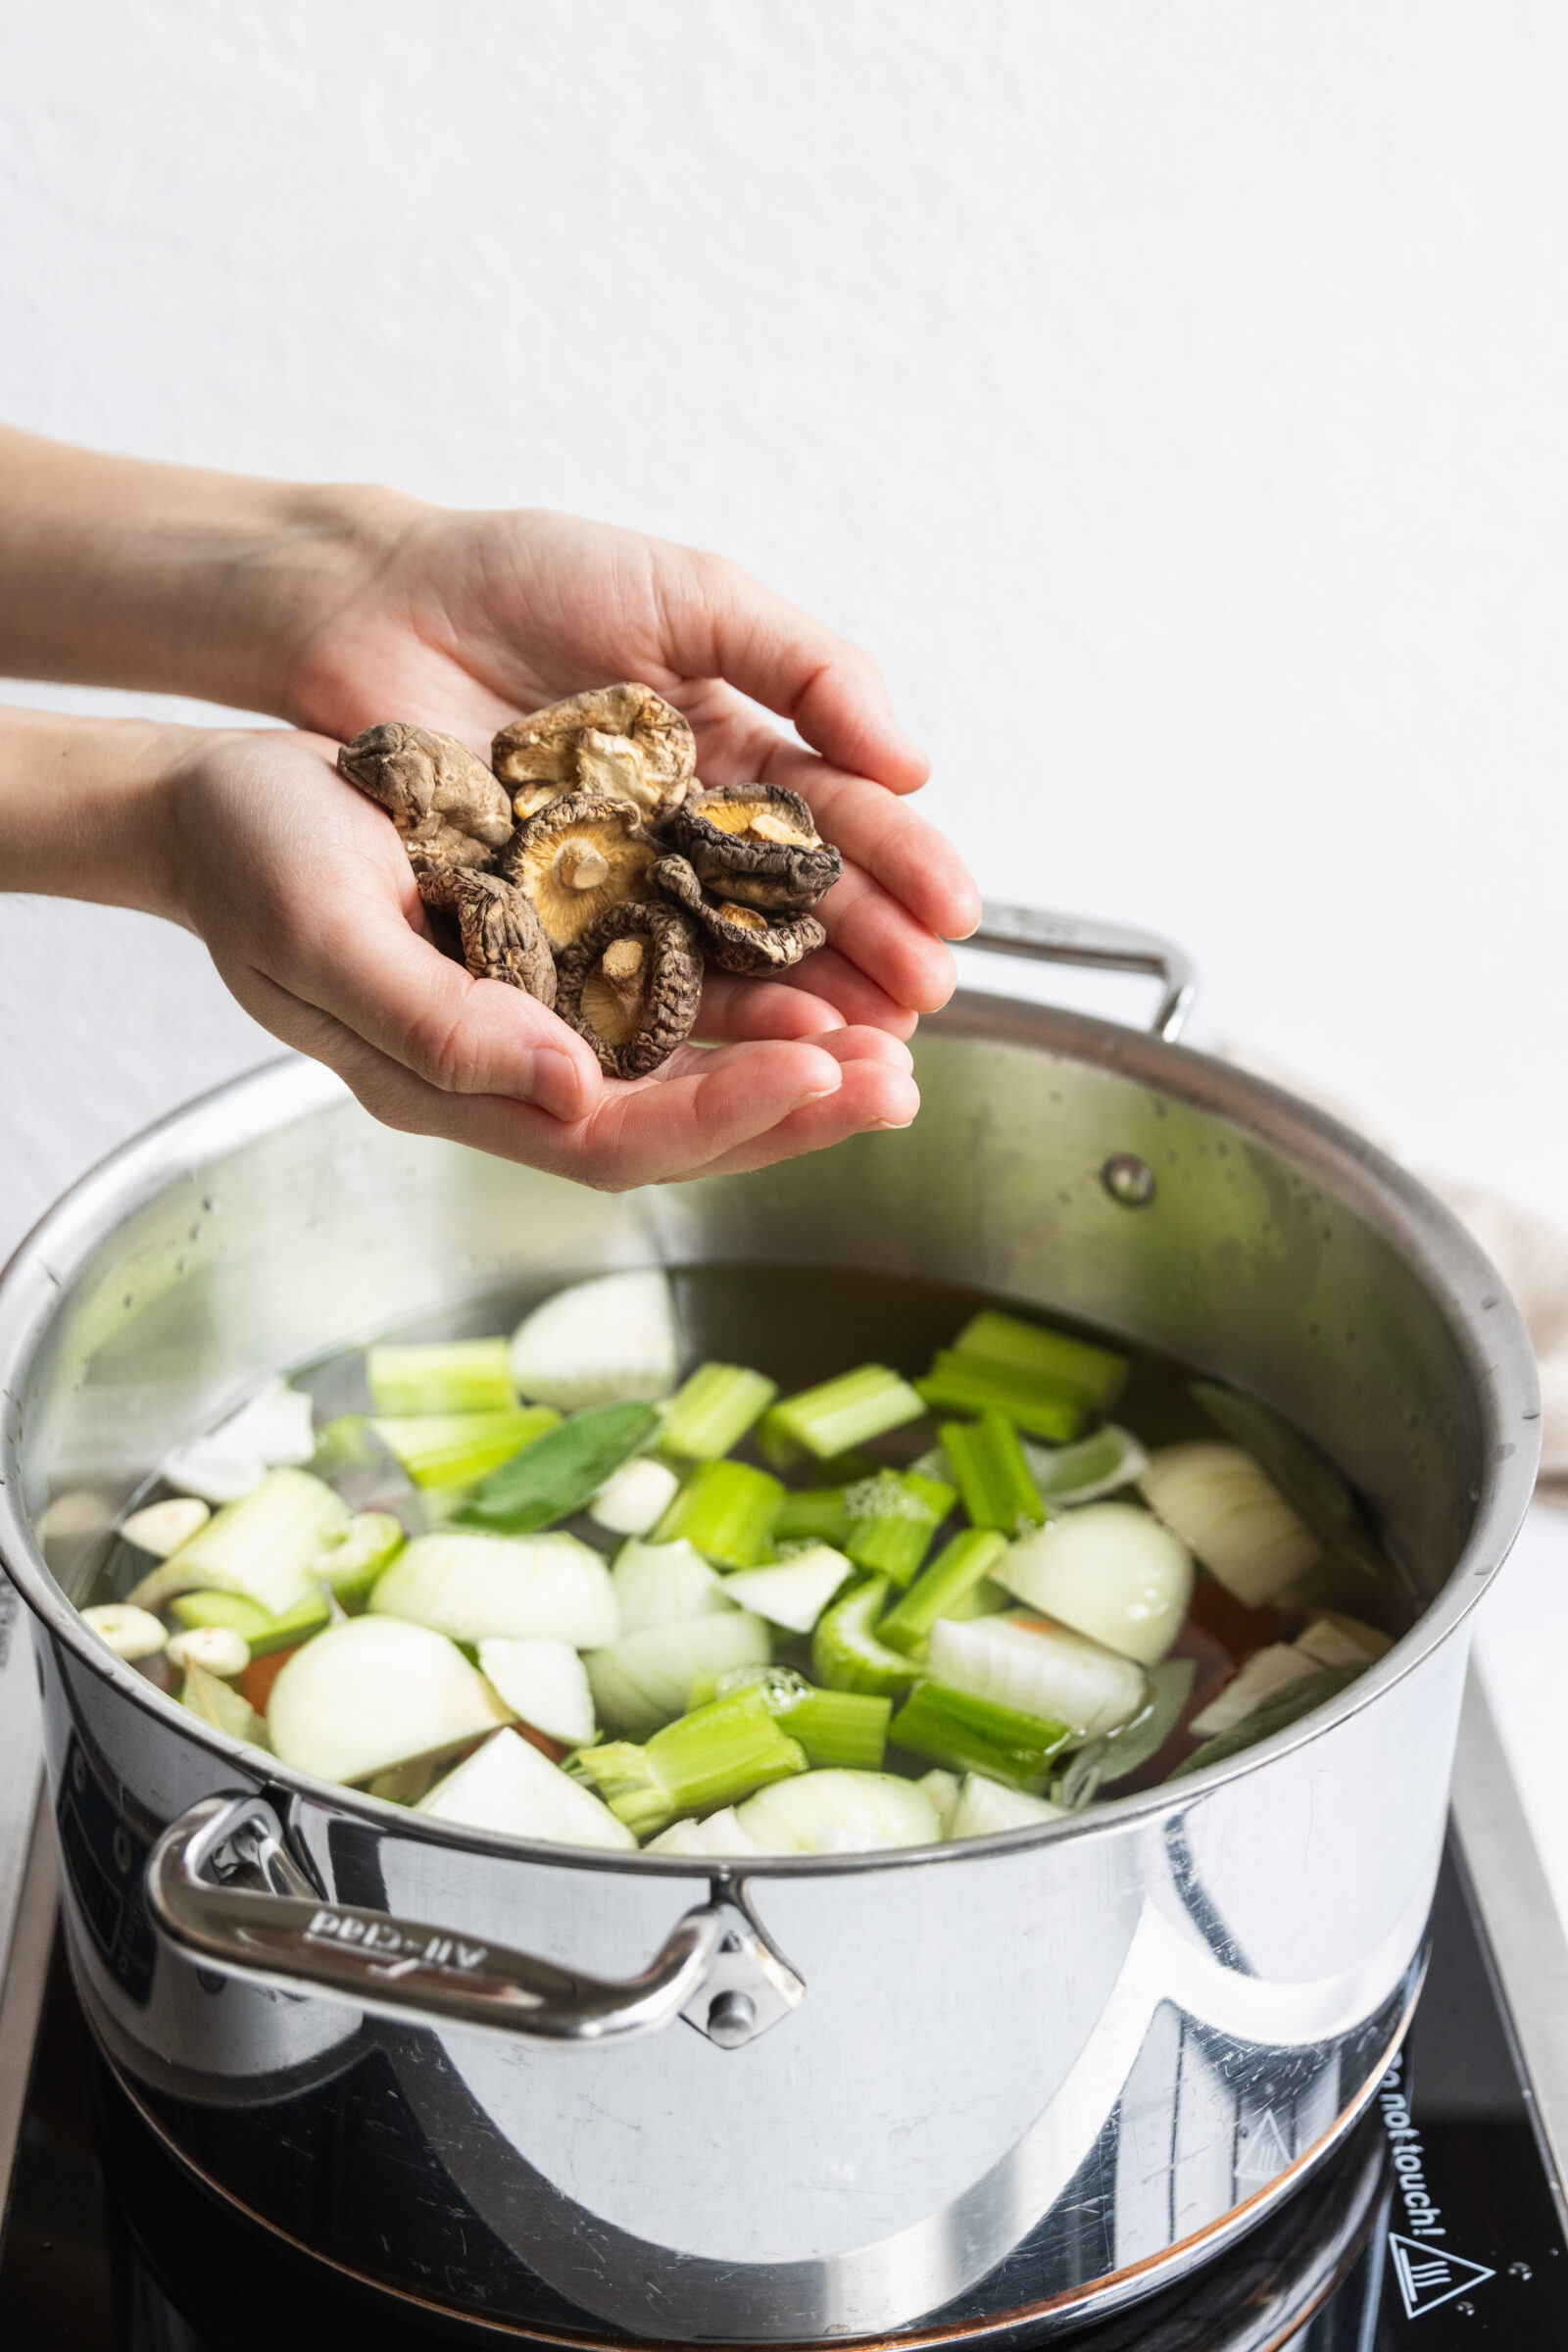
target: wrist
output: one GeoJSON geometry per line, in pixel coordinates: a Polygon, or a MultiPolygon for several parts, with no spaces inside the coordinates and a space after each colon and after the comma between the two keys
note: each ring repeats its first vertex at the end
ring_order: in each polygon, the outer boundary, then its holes
{"type": "Polygon", "coordinates": [[[0,710],[0,890],[119,905],[184,922],[173,808],[178,780],[196,760],[225,738],[226,730],[170,726],[148,721],[84,719],[31,710],[0,710]]]}

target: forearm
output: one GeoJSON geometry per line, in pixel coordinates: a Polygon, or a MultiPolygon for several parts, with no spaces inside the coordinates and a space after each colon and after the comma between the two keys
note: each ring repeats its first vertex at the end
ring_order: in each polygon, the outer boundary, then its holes
{"type": "Polygon", "coordinates": [[[303,646],[416,504],[385,493],[341,486],[301,486],[105,456],[0,428],[0,674],[168,692],[287,716],[290,675],[303,646]]]}
{"type": "Polygon", "coordinates": [[[221,737],[215,731],[133,720],[88,720],[27,710],[0,709],[0,890],[88,900],[133,907],[179,920],[171,832],[171,785],[186,762],[221,737]]]}

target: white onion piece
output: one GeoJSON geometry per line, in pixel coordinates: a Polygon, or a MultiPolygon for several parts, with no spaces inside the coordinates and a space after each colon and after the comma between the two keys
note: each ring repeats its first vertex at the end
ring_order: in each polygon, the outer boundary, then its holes
{"type": "Polygon", "coordinates": [[[162,1477],[183,1494],[195,1495],[218,1507],[241,1500],[261,1486],[267,1476],[267,1463],[255,1447],[236,1446],[218,1435],[198,1439],[169,1454],[162,1465],[162,1477]]]}
{"type": "Polygon", "coordinates": [[[516,1329],[510,1348],[513,1374],[522,1397],[569,1411],[600,1402],[662,1398],[675,1389],[678,1372],[678,1346],[670,1286],[662,1271],[656,1268],[605,1276],[565,1288],[534,1309],[516,1329]]]}
{"type": "Polygon", "coordinates": [[[272,1685],[267,1726],[275,1754],[291,1766],[329,1781],[359,1781],[412,1757],[454,1748],[509,1720],[504,1702],[450,1640],[428,1628],[393,1617],[363,1615],[329,1627],[291,1655],[272,1685]]]}
{"type": "Polygon", "coordinates": [[[615,1641],[620,1622],[609,1571],[598,1554],[572,1535],[557,1532],[509,1539],[456,1530],[417,1537],[399,1553],[374,1586],[368,1605],[371,1612],[406,1619],[461,1641],[477,1642],[489,1636],[557,1641],[580,1649],[615,1641]]]}
{"type": "Polygon", "coordinates": [[[616,1555],[612,1576],[618,1612],[619,1633],[622,1637],[714,1613],[732,1606],[724,1582],[686,1540],[653,1546],[635,1539],[626,1543],[616,1555]]]}
{"type": "Polygon", "coordinates": [[[1050,1446],[1026,1438],[1021,1440],[1023,1453],[1043,1498],[1050,1504],[1064,1506],[1085,1503],[1136,1483],[1148,1466],[1149,1455],[1137,1438],[1121,1426],[1108,1422],[1088,1437],[1062,1446],[1050,1446]]]}
{"type": "Polygon", "coordinates": [[[686,1710],[692,1686],[700,1676],[722,1674],[736,1667],[766,1664],[771,1656],[771,1641],[762,1619],[728,1607],[720,1612],[646,1629],[595,1652],[587,1660],[588,1679],[600,1720],[619,1735],[640,1740],[686,1710]]]}
{"type": "Polygon", "coordinates": [[[1201,1740],[1231,1730],[1278,1692],[1321,1670],[1321,1662],[1294,1644],[1275,1643],[1253,1653],[1220,1691],[1191,1722],[1190,1731],[1201,1740]]]}
{"type": "Polygon", "coordinates": [[[1240,1447],[1202,1441],[1163,1447],[1153,1455],[1138,1486],[1146,1500],[1236,1599],[1252,1608],[1267,1603],[1319,1559],[1323,1545],[1251,1457],[1240,1447]]]}
{"type": "Polygon", "coordinates": [[[950,1834],[950,1821],[958,1801],[961,1784],[957,1775],[940,1768],[934,1768],[919,1777],[916,1785],[926,1792],[935,1808],[944,1838],[950,1834]]]}
{"type": "Polygon", "coordinates": [[[1117,1729],[1142,1710],[1147,1700],[1147,1679],[1135,1663],[1071,1630],[1040,1618],[1013,1614],[961,1622],[938,1620],[931,1635],[928,1664],[931,1676],[938,1683],[1069,1728],[1086,1740],[1117,1729]]]}
{"type": "Polygon", "coordinates": [[[533,1728],[573,1747],[589,1743],[595,1736],[595,1718],[586,1670],[575,1648],[559,1641],[492,1636],[477,1643],[480,1671],[495,1688],[511,1711],[533,1728]]]}
{"type": "Polygon", "coordinates": [[[943,1834],[950,1840],[980,1837],[1066,1818],[1064,1809],[1045,1799],[1008,1788],[978,1774],[970,1773],[965,1778],[943,1834]]]}
{"type": "Polygon", "coordinates": [[[1178,1637],[1190,1601],[1194,1578],[1192,1558],[1183,1543],[1149,1512],[1129,1502],[1101,1501],[1066,1510],[1060,1518],[1014,1541],[991,1572],[996,1581],[1043,1613],[1146,1665],[1158,1662],[1178,1637]]]}
{"type": "Polygon", "coordinates": [[[242,1674],[252,1659],[249,1643],[237,1630],[220,1625],[193,1627],[173,1635],[167,1643],[167,1653],[172,1664],[183,1671],[197,1666],[205,1673],[226,1680],[242,1674]]]}
{"type": "Polygon", "coordinates": [[[741,1825],[734,1807],[726,1807],[702,1821],[687,1819],[676,1822],[649,1842],[645,1851],[689,1855],[715,1856],[738,1855],[776,1850],[760,1844],[741,1825]]]}
{"type": "Polygon", "coordinates": [[[1296,1645],[1321,1667],[1362,1666],[1377,1661],[1393,1646],[1391,1637],[1358,1619],[1331,1610],[1318,1614],[1297,1638],[1296,1645]]]}
{"type": "Polygon", "coordinates": [[[569,1777],[514,1731],[501,1730],[419,1799],[414,1810],[437,1819],[522,1838],[586,1847],[635,1849],[636,1838],[596,1794],[569,1777]]]}
{"type": "Polygon", "coordinates": [[[679,1478],[666,1464],[639,1455],[621,1465],[591,1499],[587,1516],[611,1532],[632,1537],[643,1536],[660,1521],[679,1487],[679,1478]]]}
{"type": "Polygon", "coordinates": [[[211,1513],[207,1502],[191,1496],[179,1496],[149,1505],[125,1518],[118,1532],[123,1541],[159,1559],[167,1558],[205,1525],[211,1513]]]}
{"type": "Polygon", "coordinates": [[[123,1660],[131,1661],[161,1654],[166,1646],[166,1632],[159,1619],[149,1611],[132,1604],[121,1602],[88,1606],[80,1612],[82,1621],[113,1653],[123,1660]]]}
{"type": "Polygon", "coordinates": [[[846,1853],[940,1842],[941,1825],[931,1797],[919,1785],[886,1773],[830,1768],[808,1772],[761,1789],[735,1809],[742,1828],[767,1851],[822,1854],[846,1853]]]}
{"type": "Polygon", "coordinates": [[[312,1398],[307,1393],[293,1389],[280,1377],[268,1383],[210,1435],[233,1447],[257,1451],[269,1467],[302,1466],[310,1461],[316,1451],[312,1398]]]}
{"type": "Polygon", "coordinates": [[[847,1556],[825,1544],[814,1544],[773,1566],[732,1573],[723,1580],[725,1594],[740,1606],[766,1618],[769,1622],[799,1634],[808,1633],[841,1586],[855,1571],[847,1556]]]}

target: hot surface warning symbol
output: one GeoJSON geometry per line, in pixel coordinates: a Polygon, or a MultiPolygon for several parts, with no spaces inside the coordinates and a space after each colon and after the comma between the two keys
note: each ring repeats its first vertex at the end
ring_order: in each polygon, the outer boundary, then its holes
{"type": "Polygon", "coordinates": [[[1389,2247],[1407,2320],[1423,2316],[1438,2306],[1494,2277],[1494,2270],[1442,2250],[1429,2241],[1419,2241],[1390,2232],[1389,2247]]]}

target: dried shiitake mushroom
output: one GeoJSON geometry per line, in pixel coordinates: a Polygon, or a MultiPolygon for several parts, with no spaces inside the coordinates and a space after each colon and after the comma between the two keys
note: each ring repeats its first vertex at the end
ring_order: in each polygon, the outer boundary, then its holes
{"type": "Polygon", "coordinates": [[[654,887],[678,905],[701,926],[709,958],[726,972],[753,975],[790,967],[826,943],[825,927],[812,915],[768,914],[752,906],[705,893],[691,864],[684,858],[669,856],[659,860],[651,870],[654,887]]]}
{"type": "Polygon", "coordinates": [[[666,834],[673,848],[689,861],[704,886],[726,899],[771,912],[802,913],[810,910],[840,877],[843,861],[837,849],[820,840],[805,800],[784,788],[759,783],[725,787],[689,796],[669,823],[666,834]]]}
{"type": "Polygon", "coordinates": [[[501,861],[501,870],[531,902],[550,946],[559,952],[575,941],[612,907],[651,898],[650,870],[658,854],[644,833],[638,813],[625,800],[582,792],[559,797],[517,829],[501,861]]]}
{"type": "Polygon", "coordinates": [[[698,1014],[705,963],[697,929],[685,914],[666,904],[625,904],[609,911],[558,957],[557,1012],[591,1043],[606,1073],[625,1079],[643,1076],[658,1068],[690,1034],[698,1014]]]}
{"type": "Polygon", "coordinates": [[[520,821],[533,816],[562,795],[579,789],[630,802],[652,823],[661,822],[682,804],[695,771],[695,738],[685,717],[645,685],[629,682],[584,693],[550,706],[504,727],[495,737],[491,753],[496,775],[514,788],[515,813],[520,821]]]}
{"type": "Polygon", "coordinates": [[[370,727],[339,750],[338,766],[344,776],[388,812],[406,846],[444,865],[485,867],[510,838],[514,825],[508,793],[481,760],[454,738],[407,723],[393,722],[370,727]]]}
{"type": "Polygon", "coordinates": [[[424,905],[456,918],[466,966],[475,978],[492,978],[520,988],[550,1008],[557,1003],[556,963],[535,912],[523,891],[497,875],[436,862],[416,852],[410,856],[424,905]]]}

